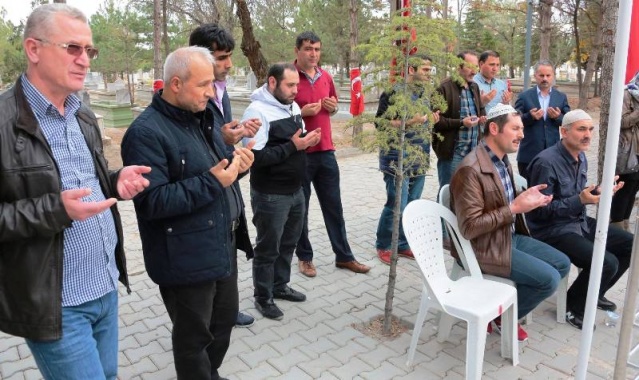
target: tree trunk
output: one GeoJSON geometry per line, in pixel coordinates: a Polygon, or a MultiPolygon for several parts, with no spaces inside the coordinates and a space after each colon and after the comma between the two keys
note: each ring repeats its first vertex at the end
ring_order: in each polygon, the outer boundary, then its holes
{"type": "MultiPolygon", "coordinates": [[[[588,105],[589,91],[593,76],[596,72],[598,57],[601,48],[602,30],[602,24],[603,14],[602,9],[599,9],[595,17],[595,33],[593,37],[591,51],[587,65],[583,83],[580,89],[579,96],[579,101],[578,108],[587,109],[588,105]]],[[[595,89],[594,97],[598,95],[598,93],[595,89]]],[[[595,77],[595,87],[596,89],[597,81],[595,77]]]]}
{"type": "Polygon", "coordinates": [[[552,7],[555,0],[540,0],[540,56],[540,60],[548,60],[550,56],[549,51],[550,47],[552,26],[551,22],[552,14],[552,7]]]}
{"type": "Polygon", "coordinates": [[[615,50],[615,39],[618,10],[618,0],[603,0],[602,7],[601,42],[603,58],[600,83],[601,83],[601,97],[599,138],[597,183],[601,183],[605,153],[606,140],[608,125],[609,112],[612,89],[613,70],[615,50]]]}
{"type": "Polygon", "coordinates": [[[167,24],[168,26],[167,9],[167,0],[162,0],[162,37],[164,48],[164,57],[168,56],[170,52],[170,48],[168,36],[168,29],[167,24]]]}
{"type": "Polygon", "coordinates": [[[581,51],[581,43],[578,22],[579,9],[580,5],[580,0],[575,0],[575,8],[573,14],[573,31],[575,39],[575,49],[577,68],[577,82],[580,95],[582,91],[583,81],[582,74],[581,51]]]}
{"type": "Polygon", "coordinates": [[[161,16],[161,10],[162,0],[154,0],[153,25],[153,59],[154,75],[154,79],[163,79],[163,69],[161,49],[161,27],[162,23],[161,16]]]}
{"type": "Polygon", "coordinates": [[[240,21],[241,27],[243,33],[241,45],[241,50],[247,58],[257,80],[257,85],[260,86],[265,83],[267,78],[268,64],[260,49],[261,45],[256,39],[253,31],[251,17],[247,4],[245,0],[236,0],[237,8],[237,15],[240,21]]]}
{"type": "Polygon", "coordinates": [[[442,17],[445,21],[446,20],[449,18],[449,5],[448,0],[442,0],[442,17]]]}
{"type": "MultiPolygon", "coordinates": [[[[358,9],[358,0],[350,0],[349,14],[350,16],[350,60],[349,65],[351,69],[359,67],[359,62],[358,55],[356,49],[358,42],[358,23],[357,19],[358,9]]],[[[358,147],[358,136],[362,134],[363,127],[361,123],[353,124],[353,145],[358,147]]],[[[351,103],[353,100],[351,98],[351,103]]]]}

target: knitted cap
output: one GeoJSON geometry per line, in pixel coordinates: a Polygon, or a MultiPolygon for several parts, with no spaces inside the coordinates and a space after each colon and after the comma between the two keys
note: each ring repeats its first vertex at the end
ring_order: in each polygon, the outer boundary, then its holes
{"type": "Polygon", "coordinates": [[[494,107],[493,106],[490,110],[487,115],[487,119],[490,120],[503,115],[517,113],[517,112],[513,107],[508,104],[497,103],[494,107]]]}
{"type": "Polygon", "coordinates": [[[568,126],[575,122],[583,120],[592,120],[592,117],[586,112],[580,109],[575,109],[565,114],[563,118],[562,125],[563,126],[568,126]]]}

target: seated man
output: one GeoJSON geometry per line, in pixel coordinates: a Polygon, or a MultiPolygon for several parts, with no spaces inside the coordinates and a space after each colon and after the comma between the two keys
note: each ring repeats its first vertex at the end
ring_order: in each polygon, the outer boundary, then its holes
{"type": "MultiPolygon", "coordinates": [[[[523,124],[520,116],[514,108],[509,105],[498,104],[489,111],[484,131],[484,138],[476,148],[464,158],[454,175],[450,184],[452,208],[457,216],[461,234],[470,241],[481,269],[484,273],[507,278],[515,282],[518,296],[518,319],[523,318],[545,299],[554,293],[561,279],[569,273],[570,261],[565,255],[548,245],[530,237],[522,214],[550,203],[552,196],[546,196],[539,192],[547,187],[542,184],[529,188],[515,197],[513,173],[507,154],[516,152],[523,135],[523,124]]],[[[527,341],[527,333],[518,325],[518,341],[527,341]]]]}
{"type": "MultiPolygon", "coordinates": [[[[583,269],[568,291],[567,306],[568,311],[567,320],[573,327],[582,328],[584,310],[587,294],[596,225],[596,220],[586,215],[586,205],[599,203],[598,188],[594,185],[587,186],[587,160],[584,152],[588,150],[594,128],[591,117],[581,109],[567,112],[560,128],[561,140],[555,145],[539,153],[532,161],[528,167],[531,185],[543,183],[548,186],[543,192],[553,197],[552,202],[545,207],[534,210],[527,215],[527,220],[534,237],[544,241],[568,255],[573,264],[583,269]]],[[[614,285],[629,267],[633,239],[633,235],[614,226],[609,226],[599,296],[598,307],[603,310],[616,310],[616,305],[604,297],[605,292],[614,285]]],[[[620,181],[612,191],[616,191],[624,185],[620,181]]]]}

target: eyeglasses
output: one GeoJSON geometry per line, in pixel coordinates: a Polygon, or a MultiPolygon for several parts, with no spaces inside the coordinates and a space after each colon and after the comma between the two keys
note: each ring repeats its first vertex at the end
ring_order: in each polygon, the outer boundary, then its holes
{"type": "Polygon", "coordinates": [[[45,43],[57,46],[66,49],[67,53],[70,55],[77,57],[81,56],[82,52],[86,51],[88,58],[93,60],[98,57],[99,50],[92,46],[82,46],[77,44],[69,43],[56,43],[49,41],[45,39],[33,38],[41,43],[45,43]]]}

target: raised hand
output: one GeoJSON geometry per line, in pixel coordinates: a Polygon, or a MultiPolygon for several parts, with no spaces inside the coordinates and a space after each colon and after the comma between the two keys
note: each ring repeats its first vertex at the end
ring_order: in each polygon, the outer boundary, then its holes
{"type": "Polygon", "coordinates": [[[317,102],[315,103],[309,103],[305,105],[301,108],[301,115],[304,117],[317,115],[321,109],[322,108],[322,104],[321,102],[317,102]]]}
{"type": "Polygon", "coordinates": [[[517,196],[510,205],[511,212],[514,214],[525,213],[540,207],[546,206],[552,201],[553,197],[552,195],[545,195],[540,191],[548,187],[546,184],[541,184],[529,188],[517,196]]]}
{"type": "Polygon", "coordinates": [[[125,167],[120,170],[116,186],[118,194],[122,199],[129,200],[149,186],[150,182],[142,175],[151,172],[151,168],[147,166],[130,165],[125,167]]]}
{"type": "Polygon", "coordinates": [[[223,159],[209,170],[216,178],[222,185],[223,187],[227,187],[231,185],[236,179],[238,175],[239,168],[239,164],[240,160],[233,160],[230,165],[228,159],[223,159]]]}
{"type": "Polygon", "coordinates": [[[486,105],[496,97],[497,91],[496,89],[493,89],[487,93],[483,91],[482,90],[480,96],[482,105],[486,105]]]}
{"type": "Polygon", "coordinates": [[[238,122],[238,120],[234,120],[225,124],[221,127],[221,131],[225,144],[230,145],[234,145],[238,143],[245,135],[246,131],[244,125],[238,122]]]}
{"type": "Polygon", "coordinates": [[[301,129],[297,130],[291,138],[297,150],[303,150],[311,146],[313,146],[320,142],[321,134],[321,129],[319,128],[307,133],[304,137],[300,137],[302,131],[301,129]]]}
{"type": "Polygon", "coordinates": [[[239,160],[238,169],[239,173],[243,173],[249,169],[254,161],[254,155],[251,149],[252,149],[255,144],[255,140],[251,140],[245,147],[236,147],[234,153],[233,161],[239,160]]]}

